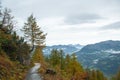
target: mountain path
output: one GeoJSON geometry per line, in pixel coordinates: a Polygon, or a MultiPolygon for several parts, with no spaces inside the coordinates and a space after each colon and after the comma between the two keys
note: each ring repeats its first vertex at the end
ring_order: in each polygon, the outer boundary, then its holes
{"type": "Polygon", "coordinates": [[[40,76],[40,74],[38,74],[38,69],[40,68],[41,64],[39,63],[35,63],[34,62],[35,66],[31,68],[27,75],[25,80],[42,80],[40,76]]]}

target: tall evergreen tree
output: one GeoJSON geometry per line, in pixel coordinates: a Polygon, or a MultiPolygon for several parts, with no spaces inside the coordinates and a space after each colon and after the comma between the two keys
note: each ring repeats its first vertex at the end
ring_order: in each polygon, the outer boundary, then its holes
{"type": "Polygon", "coordinates": [[[23,29],[21,30],[24,32],[24,36],[27,41],[30,42],[30,43],[32,47],[30,51],[31,53],[34,49],[36,44],[37,45],[42,46],[46,45],[44,44],[46,36],[46,34],[44,34],[40,27],[37,25],[36,19],[37,18],[33,17],[33,15],[30,15],[27,20],[27,21],[24,25],[23,29]]]}
{"type": "Polygon", "coordinates": [[[0,28],[1,28],[7,33],[11,33],[12,32],[14,27],[15,27],[15,21],[13,20],[14,18],[11,14],[11,10],[6,8],[2,11],[1,9],[0,13],[1,23],[0,21],[1,27],[0,28]]]}
{"type": "Polygon", "coordinates": [[[60,55],[58,50],[57,49],[53,49],[51,52],[50,59],[50,64],[54,67],[57,65],[61,66],[60,65],[60,55]]]}
{"type": "Polygon", "coordinates": [[[41,63],[41,64],[45,62],[44,59],[43,53],[42,52],[42,48],[39,46],[37,46],[35,50],[34,54],[32,58],[32,62],[37,62],[41,63]]]}
{"type": "Polygon", "coordinates": [[[91,80],[107,80],[107,79],[103,74],[101,71],[97,70],[90,70],[88,73],[88,78],[86,79],[91,80]]]}
{"type": "Polygon", "coordinates": [[[64,69],[65,63],[65,59],[64,58],[65,54],[64,54],[63,50],[61,50],[59,51],[60,57],[60,62],[61,70],[64,69]]]}

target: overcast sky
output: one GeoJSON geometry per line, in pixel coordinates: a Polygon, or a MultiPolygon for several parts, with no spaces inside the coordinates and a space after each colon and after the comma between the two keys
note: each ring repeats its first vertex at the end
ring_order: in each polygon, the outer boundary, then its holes
{"type": "MultiPolygon", "coordinates": [[[[84,45],[98,42],[108,40],[120,40],[120,0],[22,0],[24,1],[18,0],[2,0],[2,5],[3,7],[7,7],[11,9],[14,16],[18,23],[16,23],[20,26],[17,28],[20,29],[24,24],[24,23],[29,15],[32,13],[33,13],[36,18],[39,25],[42,29],[44,32],[48,34],[47,36],[46,43],[47,45],[62,44],[80,44],[84,45]]],[[[22,33],[18,30],[18,33],[20,34],[22,33]]]]}

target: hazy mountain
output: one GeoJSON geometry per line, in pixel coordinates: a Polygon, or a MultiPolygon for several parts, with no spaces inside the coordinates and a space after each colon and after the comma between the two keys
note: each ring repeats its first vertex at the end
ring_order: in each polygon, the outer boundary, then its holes
{"type": "Polygon", "coordinates": [[[80,50],[83,46],[79,44],[75,44],[75,45],[70,44],[68,45],[57,45],[49,46],[45,46],[47,47],[43,49],[44,54],[50,54],[50,53],[52,49],[56,49],[60,50],[60,49],[64,51],[66,55],[67,54],[71,54],[76,52],[80,50]]]}
{"type": "Polygon", "coordinates": [[[107,75],[111,75],[116,73],[120,67],[120,41],[114,41],[110,40],[108,41],[104,41],[99,43],[87,45],[82,48],[81,50],[76,53],[77,56],[79,61],[83,64],[83,66],[87,67],[88,68],[92,68],[92,69],[94,68],[99,69],[105,73],[107,75]]]}

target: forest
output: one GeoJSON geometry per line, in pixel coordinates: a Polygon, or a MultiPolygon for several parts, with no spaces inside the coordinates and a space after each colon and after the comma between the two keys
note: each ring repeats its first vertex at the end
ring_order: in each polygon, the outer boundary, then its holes
{"type": "Polygon", "coordinates": [[[75,53],[74,53],[70,55],[69,54],[65,55],[63,50],[52,49],[51,54],[46,56],[42,51],[43,48],[45,48],[45,40],[47,36],[48,32],[47,34],[42,31],[40,26],[37,23],[36,19],[32,13],[30,16],[25,16],[28,17],[25,23],[24,22],[24,26],[21,31],[24,33],[24,37],[19,36],[15,30],[15,28],[19,25],[15,24],[14,17],[13,15],[12,17],[11,10],[7,8],[5,8],[5,9],[1,7],[0,10],[0,80],[24,80],[30,68],[34,66],[34,63],[40,63],[41,65],[41,66],[38,72],[43,78],[43,80],[120,80],[120,71],[114,75],[109,77],[104,75],[100,70],[96,70],[86,69],[78,62],[75,53]],[[52,71],[47,73],[47,72],[45,71],[49,70],[52,71]]]}

